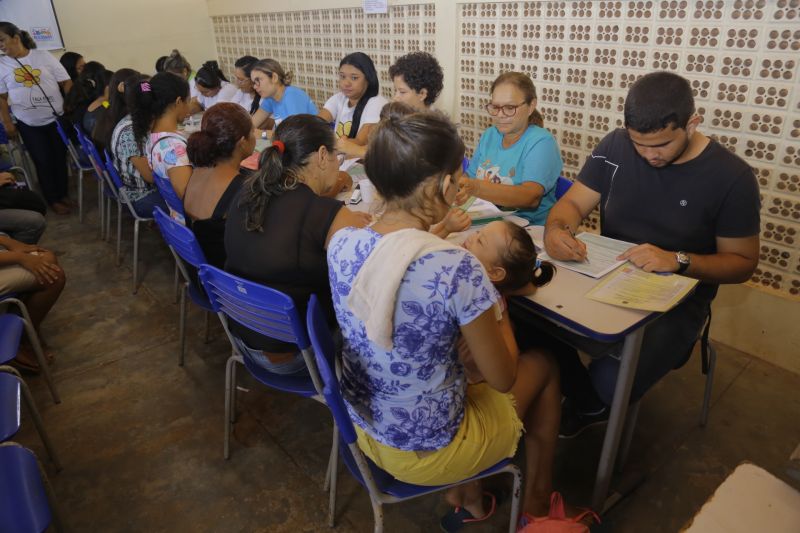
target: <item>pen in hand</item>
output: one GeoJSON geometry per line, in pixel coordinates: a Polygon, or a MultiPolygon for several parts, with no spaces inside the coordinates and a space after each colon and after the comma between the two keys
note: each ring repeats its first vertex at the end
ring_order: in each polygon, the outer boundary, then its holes
{"type": "MultiPolygon", "coordinates": [[[[577,241],[578,241],[576,235],[570,226],[566,225],[565,228],[573,239],[577,241]]],[[[588,251],[586,251],[586,256],[583,261],[584,262],[588,264],[590,263],[588,257],[588,251]]]]}

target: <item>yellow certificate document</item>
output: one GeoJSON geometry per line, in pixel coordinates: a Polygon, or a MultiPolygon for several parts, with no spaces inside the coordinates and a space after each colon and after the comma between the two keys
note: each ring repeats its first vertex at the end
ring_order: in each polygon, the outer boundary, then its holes
{"type": "Polygon", "coordinates": [[[629,308],[657,312],[666,312],[680,302],[697,284],[698,280],[674,274],[665,275],[646,272],[629,263],[624,265],[598,283],[586,296],[593,300],[629,308]]]}

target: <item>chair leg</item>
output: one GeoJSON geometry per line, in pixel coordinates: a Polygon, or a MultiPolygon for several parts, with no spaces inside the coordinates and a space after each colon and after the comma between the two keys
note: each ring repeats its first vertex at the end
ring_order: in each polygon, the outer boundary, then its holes
{"type": "Polygon", "coordinates": [[[99,218],[100,236],[101,240],[103,239],[104,235],[103,236],[105,226],[104,223],[104,211],[105,213],[104,204],[104,198],[102,188],[102,184],[99,180],[97,183],[98,189],[98,204],[99,218]]]}
{"type": "Polygon", "coordinates": [[[709,344],[708,355],[709,353],[709,362],[704,393],[703,405],[701,410],[700,425],[702,427],[706,427],[712,392],[716,360],[717,355],[714,347],[709,344]]]}
{"type": "Polygon", "coordinates": [[[512,474],[513,478],[512,501],[511,505],[509,527],[509,533],[516,533],[520,508],[522,492],[522,474],[519,468],[515,468],[512,474]]]}
{"type": "Polygon", "coordinates": [[[175,264],[174,273],[174,285],[175,303],[178,303],[179,299],[179,270],[178,265],[176,260],[175,264]]]}
{"type": "Polygon", "coordinates": [[[632,440],[636,424],[641,403],[641,399],[633,404],[630,405],[626,419],[619,451],[618,458],[616,464],[616,472],[618,473],[622,472],[626,463],[632,440]]]}
{"type": "Polygon", "coordinates": [[[232,355],[228,360],[226,364],[225,397],[224,432],[224,459],[229,459],[230,453],[230,449],[229,445],[232,422],[231,418],[232,408],[232,402],[236,400],[232,396],[232,390],[236,388],[235,379],[235,374],[236,356],[232,355]]]}
{"type": "Polygon", "coordinates": [[[329,509],[328,524],[331,528],[335,527],[335,517],[338,474],[338,443],[339,439],[338,432],[338,428],[334,421],[333,432],[333,440],[331,448],[331,454],[329,460],[328,471],[330,475],[329,509]]]}
{"type": "Polygon", "coordinates": [[[138,290],[138,259],[139,237],[139,220],[134,220],[134,231],[133,254],[133,294],[136,294],[138,290]]]}
{"type": "Polygon", "coordinates": [[[84,172],[81,168],[77,168],[77,174],[78,184],[77,183],[78,194],[79,221],[82,224],[84,220],[83,197],[83,184],[84,172]]]}
{"type": "Polygon", "coordinates": [[[38,335],[33,325],[26,307],[22,301],[16,298],[7,298],[2,302],[16,305],[23,316],[26,333],[35,353],[44,378],[51,393],[53,399],[56,404],[61,403],[60,397],[57,391],[48,365],[43,352],[38,335]]]}
{"type": "Polygon", "coordinates": [[[57,471],[61,470],[62,466],[55,450],[44,427],[39,413],[29,389],[27,385],[17,373],[23,397],[34,424],[38,432],[47,452],[53,463],[57,471]]]}
{"type": "Polygon", "coordinates": [[[179,314],[179,333],[180,343],[179,358],[178,362],[179,366],[184,366],[185,348],[185,332],[186,310],[186,296],[187,284],[185,283],[181,285],[180,291],[179,314]]]}
{"type": "Polygon", "coordinates": [[[374,520],[374,533],[383,533],[383,511],[382,504],[378,501],[371,498],[371,502],[373,510],[374,520]]]}
{"type": "Polygon", "coordinates": [[[122,205],[120,201],[117,201],[117,224],[116,247],[116,254],[115,263],[118,267],[120,263],[121,243],[122,219],[122,205]]]}
{"type": "MultiPolygon", "coordinates": [[[[230,410],[231,408],[230,416],[231,424],[235,423],[237,419],[236,403],[237,401],[237,368],[235,364],[232,366],[231,381],[231,401],[230,410]]],[[[243,364],[243,359],[239,356],[232,350],[232,354],[236,362],[243,364]]]]}

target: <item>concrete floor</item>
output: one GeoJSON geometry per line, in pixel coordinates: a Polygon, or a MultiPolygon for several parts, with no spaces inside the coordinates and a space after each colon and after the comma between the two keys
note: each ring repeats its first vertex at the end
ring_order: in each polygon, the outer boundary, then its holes
{"type": "MultiPolygon", "coordinates": [[[[40,377],[27,377],[65,469],[58,474],[47,466],[68,527],[75,532],[191,531],[196,532],[326,532],[327,495],[321,490],[331,437],[331,420],[325,408],[317,403],[268,390],[244,376],[230,460],[222,459],[224,363],[231,351],[218,322],[213,318],[210,344],[202,343],[202,314],[193,308],[188,315],[188,347],[185,367],[177,366],[177,308],[172,297],[172,261],[155,228],[143,228],[141,239],[141,286],[136,296],[131,294],[132,223],[124,220],[123,263],[115,267],[113,244],[98,240],[96,201],[88,194],[88,219],[81,225],[76,216],[51,218],[42,244],[57,251],[68,278],[67,289],[43,326],[44,335],[58,356],[53,368],[64,403],[54,406],[40,377]]],[[[784,478],[787,459],[800,440],[800,377],[732,349],[718,345],[719,357],[709,426],[702,430],[697,424],[703,386],[698,356],[659,384],[644,400],[628,466],[614,486],[633,491],[606,516],[607,530],[623,532],[674,532],[687,522],[737,464],[748,460],[784,478]]],[[[573,504],[588,502],[603,433],[599,428],[560,446],[555,484],[573,504]]],[[[438,516],[446,509],[439,497],[433,496],[387,508],[386,523],[388,532],[438,531],[438,516]]],[[[346,471],[340,473],[337,532],[371,532],[373,521],[368,496],[346,471]]],[[[17,439],[45,458],[44,451],[28,419],[17,439]]],[[[490,523],[467,531],[504,531],[508,513],[507,503],[490,523]]]]}

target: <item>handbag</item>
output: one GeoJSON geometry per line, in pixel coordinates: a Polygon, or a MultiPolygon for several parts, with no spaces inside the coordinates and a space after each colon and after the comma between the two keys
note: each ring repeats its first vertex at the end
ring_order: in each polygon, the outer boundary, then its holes
{"type": "Polygon", "coordinates": [[[592,510],[585,510],[577,516],[570,518],[566,517],[563,500],[561,496],[558,492],[553,492],[551,496],[550,510],[548,516],[533,518],[522,528],[518,529],[518,533],[587,533],[590,531],[589,526],[581,522],[585,517],[590,516],[599,524],[600,518],[592,510]]]}

